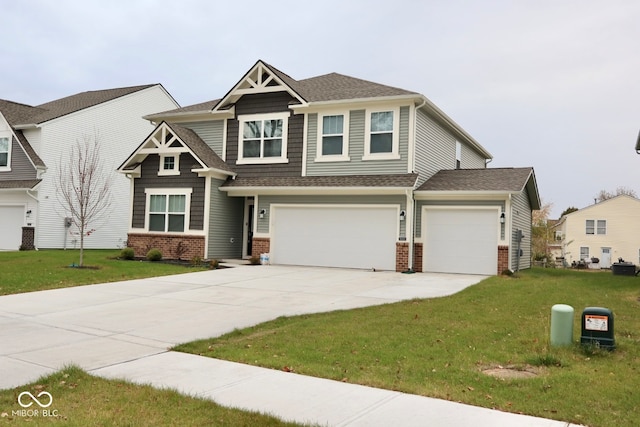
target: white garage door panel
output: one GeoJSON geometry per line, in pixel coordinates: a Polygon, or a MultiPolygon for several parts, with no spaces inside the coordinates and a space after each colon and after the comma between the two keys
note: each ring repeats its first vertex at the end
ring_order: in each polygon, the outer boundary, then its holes
{"type": "Polygon", "coordinates": [[[285,207],[273,207],[272,239],[271,248],[271,263],[278,264],[299,265],[390,270],[395,270],[395,247],[397,236],[398,208],[374,207],[285,207]]]}
{"type": "Polygon", "coordinates": [[[22,242],[22,230],[24,214],[24,208],[21,206],[5,206],[0,208],[0,250],[18,250],[22,242]]]}
{"type": "Polygon", "coordinates": [[[425,246],[423,271],[458,273],[495,275],[497,266],[498,212],[492,209],[427,209],[423,222],[423,233],[425,246]]]}

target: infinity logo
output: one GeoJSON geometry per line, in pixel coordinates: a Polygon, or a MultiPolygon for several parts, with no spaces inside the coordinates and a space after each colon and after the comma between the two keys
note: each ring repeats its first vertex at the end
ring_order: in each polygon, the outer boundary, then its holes
{"type": "Polygon", "coordinates": [[[53,398],[51,394],[45,391],[42,391],[36,396],[27,391],[20,393],[18,397],[18,404],[24,408],[29,408],[35,401],[40,407],[45,408],[50,407],[53,402],[53,398]],[[49,402],[45,404],[41,403],[38,399],[42,396],[48,396],[49,402]],[[29,396],[33,401],[26,404],[22,402],[23,396],[29,396]]]}

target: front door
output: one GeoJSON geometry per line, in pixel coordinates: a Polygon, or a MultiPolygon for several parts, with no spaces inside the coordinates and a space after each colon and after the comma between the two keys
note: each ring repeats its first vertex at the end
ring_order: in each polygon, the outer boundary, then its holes
{"type": "Polygon", "coordinates": [[[253,235],[254,213],[254,199],[252,198],[246,200],[245,207],[244,236],[243,257],[248,258],[252,257],[252,243],[253,235]]]}
{"type": "Polygon", "coordinates": [[[611,266],[611,248],[606,247],[608,248],[603,247],[601,250],[600,264],[600,268],[610,268],[611,266]]]}

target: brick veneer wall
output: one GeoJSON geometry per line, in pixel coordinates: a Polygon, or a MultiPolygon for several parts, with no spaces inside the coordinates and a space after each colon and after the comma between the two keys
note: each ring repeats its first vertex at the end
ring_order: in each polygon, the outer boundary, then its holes
{"type": "Polygon", "coordinates": [[[396,272],[400,272],[407,271],[409,267],[408,261],[409,255],[409,243],[405,242],[396,242],[396,272]]]}
{"type": "Polygon", "coordinates": [[[270,238],[260,238],[254,237],[252,240],[252,256],[259,256],[263,253],[269,253],[270,249],[270,238]]]}
{"type": "Polygon", "coordinates": [[[498,246],[498,257],[497,274],[501,274],[506,269],[510,268],[509,263],[509,255],[508,257],[509,247],[507,246],[498,246]]]}
{"type": "Polygon", "coordinates": [[[204,257],[205,250],[205,240],[204,236],[183,235],[155,234],[146,234],[128,233],[128,246],[134,249],[135,256],[144,257],[150,249],[155,248],[159,249],[165,259],[176,259],[189,260],[195,257],[204,257]]]}
{"type": "Polygon", "coordinates": [[[422,272],[423,268],[423,244],[421,243],[415,243],[414,246],[414,271],[417,272],[422,272]]]}

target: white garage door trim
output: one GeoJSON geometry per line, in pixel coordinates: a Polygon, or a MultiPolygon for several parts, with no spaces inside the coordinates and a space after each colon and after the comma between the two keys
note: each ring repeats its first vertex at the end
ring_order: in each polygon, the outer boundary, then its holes
{"type": "Polygon", "coordinates": [[[303,265],[331,267],[395,270],[396,244],[399,234],[400,226],[399,219],[400,205],[385,205],[287,204],[272,204],[270,218],[270,261],[275,264],[303,265]]]}
{"type": "Polygon", "coordinates": [[[499,220],[500,208],[495,206],[487,207],[479,206],[453,207],[424,206],[422,213],[423,262],[423,271],[434,272],[495,275],[497,270],[497,249],[500,236],[499,220]]]}
{"type": "Polygon", "coordinates": [[[0,240],[0,250],[18,250],[22,242],[22,228],[24,225],[25,209],[27,208],[23,205],[0,205],[0,236],[3,236],[0,240]]]}

